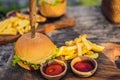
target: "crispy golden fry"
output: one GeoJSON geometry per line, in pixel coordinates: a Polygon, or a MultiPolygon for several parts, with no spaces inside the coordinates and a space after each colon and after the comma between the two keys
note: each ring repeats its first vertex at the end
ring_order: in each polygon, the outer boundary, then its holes
{"type": "Polygon", "coordinates": [[[92,46],[91,46],[86,38],[82,37],[82,41],[84,45],[85,45],[87,50],[91,50],[92,48],[92,46]]]}
{"type": "Polygon", "coordinates": [[[93,43],[89,41],[88,41],[91,46],[93,51],[98,52],[102,52],[104,48],[103,46],[100,46],[93,43]]]}
{"type": "Polygon", "coordinates": [[[73,40],[69,40],[71,41],[66,41],[65,44],[66,46],[70,46],[75,45],[75,44],[73,40]]]}
{"type": "Polygon", "coordinates": [[[11,23],[15,23],[14,22],[19,20],[19,18],[17,17],[10,17],[9,19],[11,23]]]}
{"type": "MultiPolygon", "coordinates": [[[[30,23],[29,19],[25,19],[27,18],[26,15],[22,14],[23,15],[20,14],[18,18],[18,16],[14,17],[11,17],[0,22],[0,35],[17,35],[17,33],[21,34],[22,35],[27,32],[31,30],[30,23]]],[[[36,29],[38,27],[38,23],[36,23],[35,26],[36,29]]]]}
{"type": "Polygon", "coordinates": [[[94,59],[98,58],[99,54],[95,52],[102,52],[104,48],[104,47],[97,45],[93,43],[88,40],[87,39],[87,35],[85,34],[86,35],[79,36],[79,37],[74,39],[74,40],[67,41],[65,42],[66,46],[63,46],[59,48],[59,51],[57,56],[62,56],[63,59],[68,60],[69,60],[77,56],[87,56],[92,58],[96,58],[94,59]]]}
{"type": "Polygon", "coordinates": [[[29,19],[29,16],[22,13],[16,12],[17,17],[18,17],[22,19],[29,19]]]}
{"type": "MultiPolygon", "coordinates": [[[[29,15],[17,12],[16,11],[16,15],[20,18],[24,19],[28,19],[29,21],[29,15]]],[[[36,21],[39,22],[45,22],[46,20],[46,18],[42,16],[37,14],[36,17],[36,21]]]]}
{"type": "MultiPolygon", "coordinates": [[[[5,28],[7,29],[12,28],[12,23],[9,23],[7,27],[5,28]]],[[[13,29],[14,29],[14,28],[13,27],[13,29]]]]}
{"type": "Polygon", "coordinates": [[[29,26],[28,24],[26,27],[25,25],[24,31],[25,33],[29,31],[30,31],[29,26]]]}
{"type": "Polygon", "coordinates": [[[91,55],[95,53],[93,51],[89,51],[85,54],[84,55],[88,54],[86,55],[91,55]]]}
{"type": "Polygon", "coordinates": [[[95,54],[89,54],[91,55],[85,54],[84,56],[90,57],[96,59],[100,56],[99,55],[98,53],[93,53],[95,54]]]}
{"type": "Polygon", "coordinates": [[[19,34],[23,35],[24,33],[23,29],[18,29],[19,34]]]}
{"type": "Polygon", "coordinates": [[[36,15],[36,21],[39,22],[45,22],[47,19],[45,17],[38,15],[36,15]]]}
{"type": "Polygon", "coordinates": [[[19,28],[21,28],[25,27],[25,26],[30,24],[30,21],[26,20],[22,20],[18,22],[19,28]]]}
{"type": "Polygon", "coordinates": [[[0,34],[9,35],[9,34],[16,35],[17,34],[17,30],[13,28],[8,28],[10,29],[6,29],[2,32],[0,34]]]}
{"type": "Polygon", "coordinates": [[[13,22],[13,26],[15,29],[17,25],[18,26],[19,21],[21,21],[21,19],[19,19],[13,22]]]}
{"type": "Polygon", "coordinates": [[[63,57],[66,61],[67,60],[74,58],[77,54],[73,54],[76,52],[77,46],[68,46],[70,47],[66,46],[62,46],[59,51],[57,55],[58,56],[65,56],[63,57]]]}
{"type": "Polygon", "coordinates": [[[81,43],[77,43],[77,44],[78,56],[82,56],[83,52],[82,54],[82,44],[81,43]]]}
{"type": "Polygon", "coordinates": [[[31,26],[29,24],[28,28],[29,32],[31,30],[31,26]]]}
{"type": "Polygon", "coordinates": [[[4,31],[2,30],[5,30],[9,23],[9,22],[10,21],[6,20],[1,22],[3,23],[0,25],[0,33],[4,31]]]}

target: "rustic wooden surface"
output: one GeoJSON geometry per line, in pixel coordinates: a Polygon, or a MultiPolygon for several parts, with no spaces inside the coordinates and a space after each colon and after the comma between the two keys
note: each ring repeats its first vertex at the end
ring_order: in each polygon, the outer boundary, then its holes
{"type": "MultiPolygon", "coordinates": [[[[88,35],[88,39],[93,42],[101,44],[102,43],[111,42],[120,43],[120,25],[117,25],[109,23],[104,17],[101,12],[101,11],[100,7],[69,7],[67,11],[67,13],[68,13],[76,19],[76,23],[75,27],[58,30],[54,30],[54,31],[48,33],[47,35],[52,39],[54,43],[58,46],[64,45],[64,42],[67,40],[73,39],[77,37],[82,34],[86,34],[88,35]]],[[[109,57],[102,53],[99,53],[100,56],[99,57],[97,60],[98,64],[98,68],[95,74],[92,76],[88,78],[80,78],[74,75],[72,72],[70,68],[69,67],[68,72],[62,80],[120,80],[120,69],[119,69],[115,66],[114,62],[111,61],[109,57]]],[[[0,68],[0,80],[36,80],[45,80],[41,75],[39,71],[33,72],[28,71],[23,69],[18,66],[12,67],[14,66],[11,66],[12,55],[11,56],[8,61],[3,67],[4,68],[0,68]]],[[[7,51],[7,49],[3,49],[1,48],[10,47],[8,46],[13,47],[13,43],[9,43],[11,44],[5,45],[0,46],[1,50],[0,48],[1,52],[0,53],[7,51]]],[[[14,53],[15,52],[9,52],[12,54],[14,53]]],[[[13,50],[13,48],[12,48],[8,50],[13,50]]]]}
{"type": "MultiPolygon", "coordinates": [[[[48,20],[43,23],[40,23],[37,29],[35,30],[36,32],[45,33],[45,34],[54,30],[59,29],[70,27],[74,27],[75,23],[75,19],[68,14],[66,14],[58,18],[53,19],[53,18],[46,19],[48,20]]],[[[0,45],[5,44],[7,44],[11,42],[14,42],[22,35],[18,34],[16,35],[12,36],[14,35],[0,35],[0,45]]],[[[29,12],[25,9],[25,10],[27,13],[29,12]]]]}

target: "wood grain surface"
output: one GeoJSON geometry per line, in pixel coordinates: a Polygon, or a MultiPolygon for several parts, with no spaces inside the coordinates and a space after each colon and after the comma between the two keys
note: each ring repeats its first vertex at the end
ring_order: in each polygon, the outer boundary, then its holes
{"type": "MultiPolygon", "coordinates": [[[[120,69],[117,68],[114,62],[114,59],[109,56],[113,56],[115,48],[114,46],[117,46],[120,45],[120,44],[110,47],[107,42],[110,42],[115,43],[115,42],[120,43],[120,25],[115,25],[108,22],[104,17],[101,12],[100,7],[82,7],[76,6],[78,7],[68,7],[68,13],[72,16],[73,16],[76,21],[76,25],[73,27],[64,29],[56,30],[52,31],[47,34],[57,46],[65,45],[64,44],[64,42],[75,38],[82,34],[87,34],[90,41],[97,43],[104,43],[104,46],[106,46],[106,52],[102,53],[99,53],[100,56],[99,57],[97,60],[98,64],[98,68],[95,74],[92,76],[88,78],[80,78],[73,74],[69,66],[68,66],[69,68],[67,74],[60,80],[120,80],[120,69]]],[[[18,66],[15,66],[15,67],[11,65],[12,61],[12,59],[9,59],[9,62],[7,62],[8,66],[7,67],[5,63],[4,68],[1,67],[0,70],[0,80],[37,80],[45,80],[41,74],[40,71],[36,71],[34,72],[28,71],[18,66]]],[[[9,49],[6,49],[12,47],[13,47],[13,43],[11,43],[12,45],[8,44],[6,45],[0,46],[0,54],[6,53],[10,53],[11,54],[9,49]]],[[[120,49],[120,48],[117,48],[118,53],[120,49]]]]}
{"type": "Polygon", "coordinates": [[[119,53],[119,54],[117,52],[117,55],[119,55],[120,55],[120,50],[120,45],[112,43],[103,43],[101,44],[105,46],[105,48],[104,52],[99,54],[100,55],[98,59],[97,60],[98,64],[98,68],[95,74],[92,76],[88,78],[78,78],[76,77],[72,74],[68,74],[66,78],[63,80],[120,80],[120,69],[117,68],[114,62],[114,58],[116,55],[115,55],[116,53],[114,50],[118,51],[119,53]]]}
{"type": "MultiPolygon", "coordinates": [[[[104,46],[108,46],[105,48],[105,52],[103,53],[99,53],[99,58],[97,60],[98,64],[98,68],[94,75],[90,77],[86,78],[83,78],[79,77],[72,73],[70,66],[70,62],[68,62],[68,69],[67,74],[60,80],[120,80],[120,69],[118,69],[114,63],[115,62],[110,61],[113,59],[108,55],[112,55],[115,54],[108,49],[113,49],[113,51],[116,47],[113,46],[118,46],[118,43],[117,45],[112,43],[112,47],[111,45],[110,48],[108,43],[104,43],[104,46]]],[[[5,79],[14,80],[18,80],[17,78],[20,77],[19,80],[31,80],[31,79],[34,80],[45,80],[41,74],[40,71],[29,71],[24,69],[17,65],[18,66],[13,66],[10,64],[8,69],[6,71],[2,71],[4,72],[3,75],[3,76],[7,76],[7,79],[6,77],[0,78],[2,80],[7,80],[5,79]]],[[[120,44],[118,49],[119,50],[120,48],[120,44]]]]}

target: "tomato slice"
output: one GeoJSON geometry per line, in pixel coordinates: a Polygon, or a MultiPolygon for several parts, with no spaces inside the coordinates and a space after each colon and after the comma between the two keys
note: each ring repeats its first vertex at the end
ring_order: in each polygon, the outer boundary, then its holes
{"type": "Polygon", "coordinates": [[[52,76],[55,75],[57,75],[61,73],[62,71],[63,73],[63,69],[61,65],[59,64],[52,64],[48,66],[45,68],[45,73],[52,76]]]}

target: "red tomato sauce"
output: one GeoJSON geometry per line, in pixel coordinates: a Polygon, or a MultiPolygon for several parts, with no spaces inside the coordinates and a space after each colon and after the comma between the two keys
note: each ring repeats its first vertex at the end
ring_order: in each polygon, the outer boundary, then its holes
{"type": "Polygon", "coordinates": [[[45,72],[47,75],[51,75],[52,76],[57,75],[63,72],[64,70],[63,66],[59,64],[53,64],[46,66],[45,71],[45,72]]]}
{"type": "Polygon", "coordinates": [[[92,62],[90,61],[82,61],[80,62],[76,62],[73,67],[77,70],[79,71],[86,72],[90,71],[94,69],[94,66],[92,62]]]}

